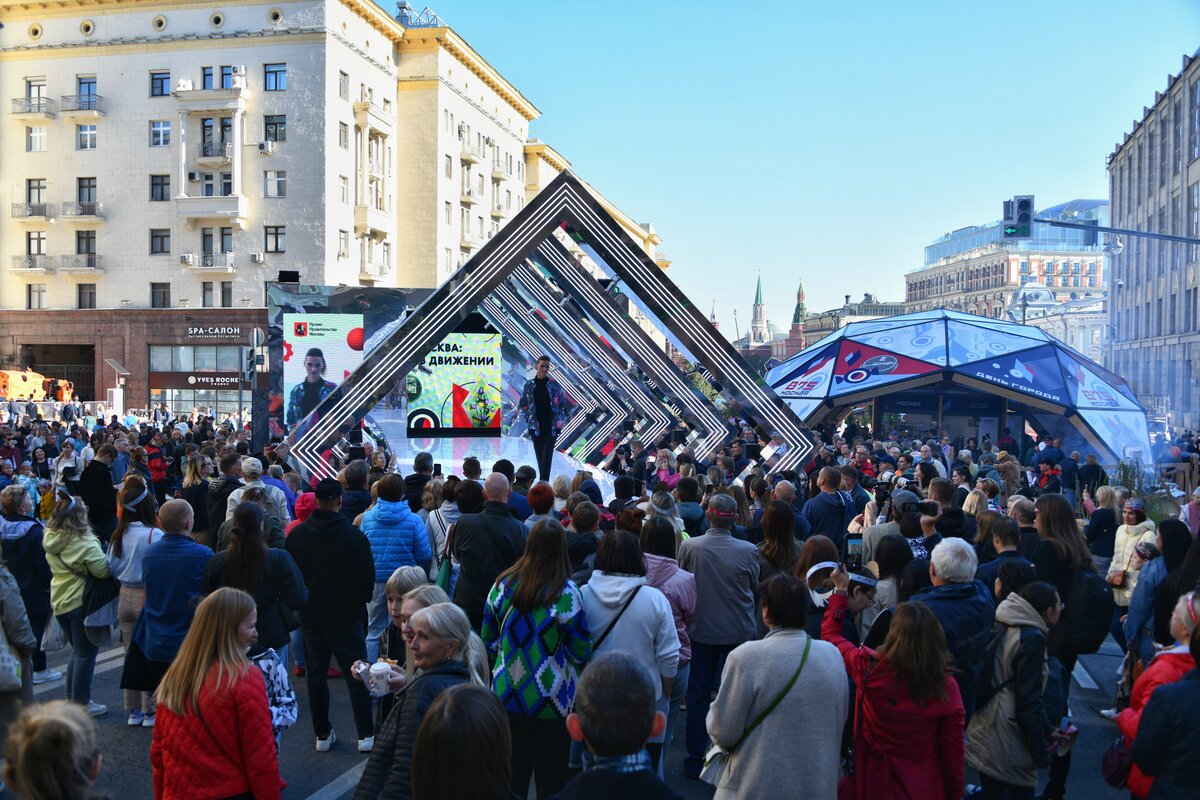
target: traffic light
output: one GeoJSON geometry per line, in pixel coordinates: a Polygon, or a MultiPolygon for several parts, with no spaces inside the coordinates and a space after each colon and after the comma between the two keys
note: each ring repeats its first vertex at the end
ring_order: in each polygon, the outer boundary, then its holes
{"type": "Polygon", "coordinates": [[[1034,209],[1034,195],[1017,195],[1012,200],[1004,202],[1004,218],[1002,226],[1003,239],[1020,239],[1031,238],[1034,209]]]}

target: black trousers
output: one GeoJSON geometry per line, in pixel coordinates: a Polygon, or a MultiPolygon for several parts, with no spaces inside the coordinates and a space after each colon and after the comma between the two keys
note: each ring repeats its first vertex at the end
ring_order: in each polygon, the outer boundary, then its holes
{"type": "Polygon", "coordinates": [[[359,740],[374,735],[371,698],[363,683],[354,679],[350,668],[356,660],[366,660],[365,627],[361,622],[303,624],[302,632],[309,702],[314,730],[318,738],[327,738],[332,727],[329,718],[330,697],[327,674],[332,658],[336,658],[347,686],[359,740]]]}
{"type": "Polygon", "coordinates": [[[568,766],[571,740],[566,728],[564,719],[540,719],[510,712],[508,717],[512,741],[512,791],[515,796],[523,798],[527,796],[531,774],[534,778],[537,798],[548,798],[558,793],[577,771],[568,766]]]}
{"type": "Polygon", "coordinates": [[[550,481],[552,459],[554,451],[555,435],[549,432],[545,432],[539,435],[532,436],[540,481],[550,481]]]}

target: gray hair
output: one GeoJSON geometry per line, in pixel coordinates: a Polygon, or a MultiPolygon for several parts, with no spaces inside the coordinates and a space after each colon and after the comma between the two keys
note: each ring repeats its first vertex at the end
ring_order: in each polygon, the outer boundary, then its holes
{"type": "Polygon", "coordinates": [[[455,604],[448,602],[440,602],[419,610],[410,617],[410,625],[425,624],[434,634],[454,641],[459,646],[455,658],[467,664],[472,682],[485,686],[490,685],[490,670],[482,641],[471,629],[469,620],[465,612],[455,604]]]}
{"type": "Polygon", "coordinates": [[[978,564],[978,559],[973,547],[963,539],[950,538],[945,539],[936,546],[931,555],[931,564],[937,576],[948,583],[955,584],[969,583],[973,580],[978,564]]]}
{"type": "Polygon", "coordinates": [[[282,479],[284,476],[284,471],[282,466],[277,464],[273,464],[268,467],[268,473],[270,477],[277,479],[282,479]]]}
{"type": "Polygon", "coordinates": [[[710,514],[715,512],[723,517],[729,517],[732,524],[732,519],[737,515],[738,508],[736,499],[729,495],[723,494],[715,494],[709,499],[708,510],[710,514]]]}

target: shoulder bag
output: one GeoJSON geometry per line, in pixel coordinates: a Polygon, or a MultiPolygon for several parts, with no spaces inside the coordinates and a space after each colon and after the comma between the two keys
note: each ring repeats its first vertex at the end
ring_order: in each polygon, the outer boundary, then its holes
{"type": "Polygon", "coordinates": [[[7,632],[2,622],[4,607],[0,604],[0,692],[14,692],[22,689],[22,665],[21,658],[9,641],[7,632]]]}
{"type": "Polygon", "coordinates": [[[595,640],[592,646],[593,655],[596,652],[609,634],[615,627],[618,621],[628,608],[644,584],[637,586],[627,599],[611,622],[609,624],[599,638],[595,640]]]}
{"type": "Polygon", "coordinates": [[[439,566],[434,584],[450,594],[453,583],[452,555],[453,551],[453,543],[456,531],[457,521],[450,526],[447,536],[445,556],[439,566]]]}
{"type": "Polygon", "coordinates": [[[812,637],[808,635],[801,661],[788,683],[768,707],[754,719],[732,747],[727,750],[718,745],[713,745],[706,754],[704,766],[699,776],[701,780],[714,786],[719,786],[728,767],[730,757],[746,739],[776,708],[789,693],[795,684],[807,660],[811,647],[812,637]]]}

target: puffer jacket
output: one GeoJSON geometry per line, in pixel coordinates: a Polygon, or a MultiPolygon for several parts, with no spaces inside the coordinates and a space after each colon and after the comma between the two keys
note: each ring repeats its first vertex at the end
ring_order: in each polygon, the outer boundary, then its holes
{"type": "Polygon", "coordinates": [[[1134,526],[1122,525],[1116,530],[1113,557],[1106,575],[1111,576],[1123,570],[1127,571],[1123,586],[1112,589],[1117,606],[1128,607],[1134,590],[1140,570],[1135,561],[1135,549],[1138,544],[1144,542],[1155,544],[1155,523],[1148,519],[1134,526]]]}
{"type": "Polygon", "coordinates": [[[355,793],[354,800],[408,800],[412,797],[412,760],[417,732],[428,709],[440,693],[453,686],[465,683],[469,680],[468,669],[462,661],[448,660],[416,676],[415,680],[395,695],[393,708],[380,731],[355,793]]]}
{"type": "MultiPolygon", "coordinates": [[[[1122,710],[1116,719],[1118,727],[1127,744],[1132,748],[1136,740],[1144,710],[1152,695],[1160,687],[1177,682],[1187,673],[1197,667],[1186,646],[1178,645],[1159,652],[1133,686],[1129,706],[1122,710]]],[[[1131,770],[1128,781],[1128,787],[1134,798],[1148,798],[1155,780],[1143,772],[1135,764],[1131,770]]]]}
{"type": "Polygon", "coordinates": [[[1010,594],[997,608],[995,634],[1004,636],[996,650],[994,664],[984,666],[982,676],[995,691],[987,703],[976,710],[969,723],[966,747],[967,762],[980,772],[999,781],[1017,786],[1032,787],[1037,786],[1038,768],[1049,765],[1049,733],[1052,728],[1042,702],[1048,673],[1046,650],[1047,625],[1042,617],[1019,594],[1010,594]]]}
{"type": "Polygon", "coordinates": [[[85,583],[85,574],[89,573],[97,578],[107,578],[111,573],[109,564],[98,539],[90,533],[65,534],[48,527],[43,535],[43,545],[52,575],[50,595],[51,609],[55,615],[65,614],[82,606],[85,583]]]}
{"type": "Polygon", "coordinates": [[[691,649],[688,631],[693,622],[697,599],[697,591],[694,576],[680,567],[675,559],[646,553],[644,557],[647,570],[646,581],[649,586],[659,589],[667,599],[673,615],[680,644],[679,659],[680,668],[691,661],[691,649]]]}
{"type": "Polygon", "coordinates": [[[7,515],[0,518],[0,545],[3,549],[4,561],[17,582],[26,611],[31,615],[48,613],[50,609],[50,594],[51,572],[43,547],[43,529],[41,524],[32,517],[21,515],[7,515]]]}
{"type": "Polygon", "coordinates": [[[1175,683],[1160,687],[1150,699],[1133,747],[1133,761],[1143,772],[1156,776],[1149,800],[1194,800],[1200,796],[1196,789],[1195,766],[1200,759],[1200,670],[1192,670],[1175,683]]]}
{"type": "Polygon", "coordinates": [[[380,498],[374,506],[365,512],[360,527],[370,544],[375,566],[375,581],[379,583],[386,582],[393,572],[401,566],[415,566],[428,567],[432,554],[424,523],[419,516],[412,511],[407,500],[389,501],[380,498]]]}

